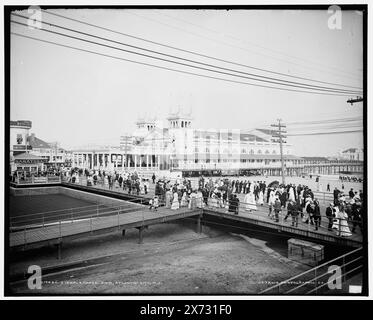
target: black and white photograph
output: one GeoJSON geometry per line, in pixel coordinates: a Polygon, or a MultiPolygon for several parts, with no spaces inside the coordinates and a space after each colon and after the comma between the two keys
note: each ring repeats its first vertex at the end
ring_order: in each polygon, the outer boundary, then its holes
{"type": "MultiPolygon", "coordinates": [[[[367,126],[367,4],[315,5],[117,6],[94,5],[68,6],[4,6],[5,104],[4,228],[4,295],[9,297],[60,296],[166,296],[363,297],[368,295],[367,126]]],[[[213,310],[209,311],[229,315],[230,306],[213,310]]],[[[139,313],[158,314],[149,305],[139,313]]]]}

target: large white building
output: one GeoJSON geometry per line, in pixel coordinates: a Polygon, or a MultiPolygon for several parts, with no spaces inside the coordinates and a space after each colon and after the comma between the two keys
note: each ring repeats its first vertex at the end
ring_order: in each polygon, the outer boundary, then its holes
{"type": "MultiPolygon", "coordinates": [[[[279,142],[272,142],[273,131],[269,129],[238,130],[232,129],[198,129],[193,127],[193,119],[190,114],[185,114],[178,112],[168,115],[166,128],[158,127],[156,119],[140,119],[136,122],[137,128],[132,134],[121,136],[119,149],[111,147],[98,149],[74,150],[73,155],[73,165],[94,168],[120,169],[175,170],[189,171],[196,170],[259,170],[271,172],[279,171],[281,167],[279,142]]],[[[288,168],[297,168],[301,164],[302,159],[291,154],[291,146],[284,142],[283,149],[285,164],[288,168]]]]}
{"type": "Polygon", "coordinates": [[[360,161],[364,161],[364,151],[363,149],[355,148],[350,148],[339,152],[339,159],[344,160],[351,160],[360,161]]]}

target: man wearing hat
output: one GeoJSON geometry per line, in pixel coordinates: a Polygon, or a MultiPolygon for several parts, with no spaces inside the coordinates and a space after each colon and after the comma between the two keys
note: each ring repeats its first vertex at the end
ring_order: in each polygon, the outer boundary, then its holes
{"type": "Polygon", "coordinates": [[[279,196],[276,196],[275,201],[273,207],[275,215],[275,222],[279,222],[279,215],[281,212],[282,204],[281,206],[281,201],[279,200],[279,196]]]}
{"type": "Polygon", "coordinates": [[[362,208],[361,204],[360,199],[357,199],[352,205],[352,216],[351,214],[353,226],[352,231],[354,233],[357,226],[359,226],[360,230],[362,230],[362,208]]]}
{"type": "Polygon", "coordinates": [[[335,216],[335,213],[334,204],[332,201],[326,209],[326,213],[325,213],[327,217],[329,222],[328,223],[328,230],[331,231],[332,229],[333,224],[333,220],[335,216]]]}

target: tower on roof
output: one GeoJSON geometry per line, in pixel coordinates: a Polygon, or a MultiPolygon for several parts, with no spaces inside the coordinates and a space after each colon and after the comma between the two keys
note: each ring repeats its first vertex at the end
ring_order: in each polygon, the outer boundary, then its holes
{"type": "Polygon", "coordinates": [[[156,126],[156,118],[148,119],[147,119],[144,117],[139,117],[136,123],[137,129],[145,129],[148,131],[149,131],[153,130],[156,126]]]}
{"type": "Polygon", "coordinates": [[[170,112],[170,113],[167,119],[168,121],[169,128],[173,129],[174,128],[191,128],[192,126],[192,121],[193,119],[191,115],[191,111],[188,113],[182,112],[179,107],[178,111],[174,112],[170,112]]]}

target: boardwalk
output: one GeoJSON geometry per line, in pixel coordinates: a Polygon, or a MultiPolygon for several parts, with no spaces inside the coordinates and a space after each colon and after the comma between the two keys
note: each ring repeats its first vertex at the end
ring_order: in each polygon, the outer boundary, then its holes
{"type": "MultiPolygon", "coordinates": [[[[237,216],[227,212],[229,211],[225,208],[205,207],[204,212],[213,215],[222,217],[222,215],[229,220],[244,221],[249,224],[259,225],[273,229],[290,232],[295,235],[300,235],[310,237],[310,240],[322,239],[329,242],[336,242],[354,247],[362,244],[362,235],[361,230],[357,227],[357,232],[348,237],[339,237],[335,230],[331,231],[327,228],[328,224],[328,220],[324,214],[326,206],[333,200],[333,194],[330,192],[315,192],[315,196],[320,200],[321,206],[321,212],[322,216],[321,221],[321,225],[317,231],[314,230],[314,226],[305,224],[299,216],[298,228],[291,228],[291,217],[289,216],[287,220],[283,219],[287,211],[283,209],[283,216],[280,215],[280,222],[276,223],[268,217],[268,204],[265,203],[263,206],[257,205],[258,210],[251,213],[245,210],[244,198],[244,194],[237,194],[240,201],[239,215],[237,216]]],[[[64,185],[78,189],[82,188],[96,192],[99,190],[108,194],[127,195],[120,189],[115,189],[112,191],[99,187],[95,187],[95,188],[69,184],[64,183],[64,185]]],[[[138,200],[137,203],[143,203],[143,201],[138,200]]],[[[351,222],[349,227],[352,228],[351,222]]],[[[137,197],[142,198],[142,196],[137,197]]]]}
{"type": "MultiPolygon", "coordinates": [[[[210,216],[217,217],[229,220],[229,223],[236,222],[242,222],[248,225],[254,226],[254,228],[258,226],[280,232],[286,233],[291,236],[306,238],[310,241],[320,241],[332,243],[336,243],[341,245],[353,247],[358,247],[362,246],[362,237],[360,233],[353,234],[348,237],[341,237],[334,231],[330,231],[325,227],[321,227],[316,231],[312,225],[307,224],[300,222],[297,227],[292,227],[291,222],[291,217],[285,222],[282,218],[278,223],[268,217],[268,213],[261,211],[253,213],[248,213],[243,210],[237,215],[230,213],[223,209],[213,208],[204,208],[204,218],[210,216]]],[[[224,225],[226,222],[222,222],[224,225]]]]}
{"type": "Polygon", "coordinates": [[[86,218],[82,218],[75,220],[64,220],[49,224],[43,227],[25,228],[21,230],[10,233],[10,247],[23,247],[28,245],[52,242],[59,243],[64,239],[91,234],[99,232],[111,232],[115,230],[119,231],[131,228],[139,228],[139,230],[147,226],[188,217],[195,216],[200,214],[200,210],[191,210],[183,208],[176,211],[163,208],[156,211],[145,210],[128,212],[122,213],[121,209],[113,210],[108,216],[108,212],[100,216],[86,218]]]}
{"type": "Polygon", "coordinates": [[[148,210],[147,206],[142,205],[148,203],[148,198],[140,196],[130,196],[120,192],[64,183],[63,186],[83,191],[104,195],[115,198],[132,198],[126,203],[119,207],[103,207],[96,214],[89,211],[95,211],[96,206],[73,215],[67,213],[67,217],[57,212],[53,218],[49,213],[35,219],[36,223],[13,221],[14,228],[10,234],[10,247],[24,247],[35,244],[59,243],[63,240],[99,233],[118,232],[131,228],[139,228],[140,243],[142,239],[142,228],[150,225],[194,216],[198,216],[197,222],[200,226],[201,216],[207,222],[208,218],[213,216],[223,218],[226,225],[238,222],[244,223],[252,227],[262,227],[295,236],[306,238],[312,241],[316,240],[354,247],[361,246],[363,241],[360,229],[349,237],[341,237],[336,232],[327,230],[327,219],[323,217],[320,229],[315,231],[313,226],[306,224],[299,219],[298,227],[291,227],[291,216],[286,222],[282,214],[278,223],[268,217],[268,205],[258,206],[258,210],[251,213],[245,210],[245,205],[241,202],[238,216],[228,212],[226,208],[206,207],[202,210],[198,209],[194,211],[184,208],[175,211],[162,207],[156,212],[148,210]]]}

